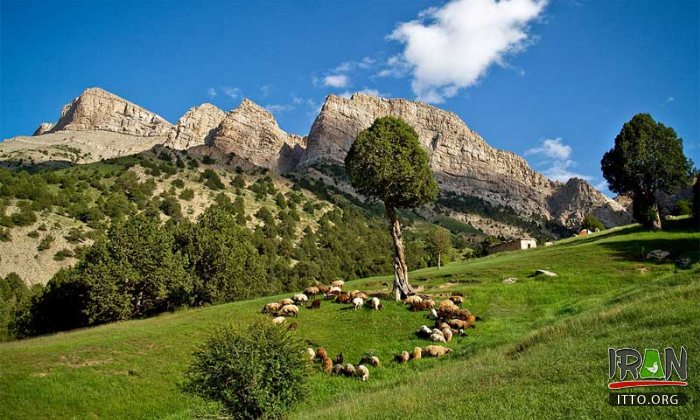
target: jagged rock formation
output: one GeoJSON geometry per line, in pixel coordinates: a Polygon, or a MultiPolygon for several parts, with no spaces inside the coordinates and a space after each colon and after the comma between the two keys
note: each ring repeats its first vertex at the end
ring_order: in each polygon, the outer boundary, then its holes
{"type": "Polygon", "coordinates": [[[88,88],[81,95],[63,107],[60,118],[52,132],[68,130],[75,131],[95,130],[100,131],[107,131],[144,137],[165,136],[173,126],[161,117],[141,107],[99,88],[88,88]]]}
{"type": "Polygon", "coordinates": [[[35,136],[41,135],[47,133],[51,131],[55,125],[56,124],[48,122],[44,122],[40,124],[40,125],[34,132],[32,135],[35,136]]]}
{"type": "Polygon", "coordinates": [[[168,134],[168,139],[165,145],[174,149],[183,150],[196,146],[205,144],[206,139],[219,125],[225,117],[226,113],[217,107],[208,103],[203,104],[189,109],[177,122],[168,134]]]}
{"type": "Polygon", "coordinates": [[[327,99],[308,136],[308,145],[299,163],[299,169],[325,162],[341,164],[358,132],[370,126],[375,119],[382,116],[395,116],[406,120],[418,133],[421,143],[429,153],[431,165],[438,179],[442,191],[451,191],[462,195],[475,196],[495,206],[509,206],[526,218],[540,216],[569,225],[577,224],[591,207],[596,209],[596,214],[610,225],[618,224],[625,216],[624,210],[580,179],[565,185],[551,180],[530,168],[526,161],[516,154],[491,147],[475,132],[469,129],[457,115],[425,104],[401,99],[386,99],[363,94],[355,94],[349,99],[331,95],[327,99]]]}
{"type": "Polygon", "coordinates": [[[305,145],[305,138],[287,133],[280,129],[276,121],[271,113],[246,98],[236,109],[228,113],[221,123],[212,134],[208,144],[212,146],[246,159],[257,165],[280,172],[286,172],[296,167],[305,145]]]}

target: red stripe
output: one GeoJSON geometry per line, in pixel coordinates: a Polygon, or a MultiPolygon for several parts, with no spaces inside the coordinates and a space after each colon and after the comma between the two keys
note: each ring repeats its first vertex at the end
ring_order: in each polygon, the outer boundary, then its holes
{"type": "Polygon", "coordinates": [[[609,384],[608,387],[610,389],[621,389],[635,387],[664,386],[686,386],[689,384],[687,382],[679,381],[672,381],[650,380],[643,380],[641,381],[628,381],[614,382],[609,384]]]}

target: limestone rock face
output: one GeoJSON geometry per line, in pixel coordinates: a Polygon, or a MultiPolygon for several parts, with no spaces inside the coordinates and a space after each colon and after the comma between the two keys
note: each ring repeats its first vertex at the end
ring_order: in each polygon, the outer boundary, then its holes
{"type": "Polygon", "coordinates": [[[174,149],[183,150],[196,146],[205,144],[206,139],[219,125],[225,117],[226,113],[217,107],[207,103],[191,108],[180,118],[172,129],[168,132],[168,139],[164,145],[174,149]]]}
{"type": "Polygon", "coordinates": [[[272,114],[248,99],[244,99],[239,107],[228,113],[220,124],[213,132],[207,144],[246,159],[259,166],[280,172],[286,172],[296,167],[306,144],[306,138],[289,134],[280,129],[272,114]]]}
{"type": "Polygon", "coordinates": [[[87,130],[102,131],[108,131],[137,136],[147,137],[166,136],[172,125],[161,117],[137,105],[99,88],[89,88],[78,97],[63,107],[60,118],[56,125],[51,131],[54,132],[67,130],[72,131],[83,131],[87,130]]]}
{"type": "Polygon", "coordinates": [[[622,205],[599,192],[584,180],[577,178],[571,178],[554,193],[549,199],[549,205],[552,218],[560,224],[572,226],[580,224],[587,214],[593,214],[607,227],[613,227],[633,222],[630,214],[622,205]]]}
{"type": "Polygon", "coordinates": [[[570,226],[580,222],[586,209],[585,205],[593,205],[612,222],[620,207],[582,180],[578,180],[570,185],[550,180],[532,169],[523,158],[513,153],[496,149],[487,144],[477,133],[469,129],[457,115],[422,103],[399,99],[386,99],[363,94],[355,94],[349,99],[331,95],[326,100],[319,115],[314,122],[308,137],[308,145],[299,163],[299,168],[309,167],[321,162],[342,163],[352,143],[361,130],[368,128],[377,117],[392,116],[401,118],[408,122],[417,132],[421,143],[428,153],[431,165],[442,191],[477,197],[497,206],[509,206],[527,218],[535,216],[557,221],[570,226]]]}
{"type": "Polygon", "coordinates": [[[55,124],[47,122],[44,122],[40,124],[40,125],[34,132],[32,135],[37,136],[50,132],[53,128],[55,124]]]}

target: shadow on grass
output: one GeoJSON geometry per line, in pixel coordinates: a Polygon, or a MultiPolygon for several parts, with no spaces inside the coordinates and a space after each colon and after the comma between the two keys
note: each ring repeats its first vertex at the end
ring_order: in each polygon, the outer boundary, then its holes
{"type": "Polygon", "coordinates": [[[615,256],[634,261],[653,261],[644,259],[648,253],[654,250],[662,250],[670,253],[669,261],[672,261],[681,258],[690,258],[692,264],[700,261],[700,238],[684,238],[680,239],[654,238],[648,239],[638,239],[601,243],[599,246],[612,250],[615,256]]]}

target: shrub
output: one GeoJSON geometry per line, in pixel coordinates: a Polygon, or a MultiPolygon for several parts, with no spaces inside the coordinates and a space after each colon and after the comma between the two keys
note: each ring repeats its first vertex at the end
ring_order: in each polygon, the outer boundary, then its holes
{"type": "Polygon", "coordinates": [[[267,320],[252,323],[245,331],[240,331],[231,326],[217,330],[200,349],[194,353],[194,360],[186,374],[187,380],[186,389],[204,398],[220,402],[227,411],[235,418],[280,418],[294,405],[302,400],[306,394],[306,382],[309,366],[303,355],[304,344],[285,328],[274,325],[267,320]]]}
{"type": "Polygon", "coordinates": [[[74,254],[70,249],[64,248],[66,249],[59,250],[54,256],[54,260],[57,261],[62,261],[66,259],[74,256],[74,254]]]}
{"type": "Polygon", "coordinates": [[[185,185],[183,180],[178,178],[176,179],[174,179],[171,183],[172,186],[176,188],[184,188],[185,185]]]}
{"type": "Polygon", "coordinates": [[[188,188],[189,189],[185,189],[180,193],[179,197],[184,200],[187,201],[189,201],[193,199],[194,197],[194,192],[193,190],[188,188]]]}
{"type": "Polygon", "coordinates": [[[689,200],[680,200],[676,202],[675,211],[676,215],[691,215],[692,213],[692,206],[689,200]]]}
{"type": "Polygon", "coordinates": [[[225,187],[220,178],[218,174],[214,171],[210,169],[206,169],[202,174],[200,180],[204,182],[204,185],[208,187],[213,190],[223,190],[225,187]]]}
{"type": "Polygon", "coordinates": [[[40,242],[40,243],[37,248],[38,251],[43,251],[49,249],[54,240],[54,236],[49,234],[44,237],[40,242]]]}
{"type": "Polygon", "coordinates": [[[593,231],[600,231],[605,230],[605,225],[595,216],[591,214],[585,216],[582,223],[582,228],[587,229],[593,231]]]}
{"type": "Polygon", "coordinates": [[[215,164],[216,162],[216,160],[210,156],[209,155],[205,155],[202,159],[202,163],[206,164],[207,165],[215,164]]]}

